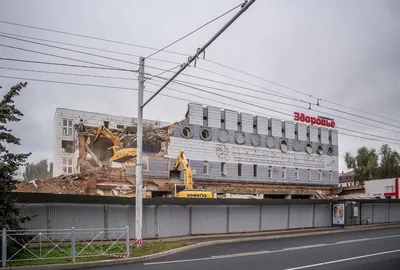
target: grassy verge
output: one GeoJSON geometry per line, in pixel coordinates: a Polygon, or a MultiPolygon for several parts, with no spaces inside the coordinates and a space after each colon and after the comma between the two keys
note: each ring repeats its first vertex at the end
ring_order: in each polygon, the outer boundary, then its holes
{"type": "MultiPolygon", "coordinates": [[[[71,248],[66,246],[52,249],[54,247],[46,248],[30,248],[29,251],[25,250],[18,253],[12,260],[19,260],[17,261],[7,262],[7,266],[20,266],[37,265],[54,264],[71,263],[72,259],[70,258],[71,248]],[[37,257],[44,257],[47,259],[37,259],[37,257]],[[70,257],[68,258],[62,258],[64,257],[70,257]]],[[[106,260],[115,259],[119,259],[118,255],[124,255],[126,249],[124,244],[116,244],[112,246],[105,244],[102,245],[98,244],[94,244],[86,247],[83,245],[76,245],[76,251],[78,255],[75,262],[85,262],[106,260]],[[106,252],[108,255],[101,255],[106,252]]],[[[161,252],[189,245],[189,242],[144,242],[141,248],[131,247],[130,250],[130,257],[138,257],[161,252]]]]}

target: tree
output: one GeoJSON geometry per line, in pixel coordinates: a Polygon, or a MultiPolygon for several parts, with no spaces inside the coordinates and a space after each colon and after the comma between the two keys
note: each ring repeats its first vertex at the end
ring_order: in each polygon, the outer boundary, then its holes
{"type": "Polygon", "coordinates": [[[381,146],[380,154],[380,158],[379,177],[382,178],[387,178],[398,177],[400,174],[400,156],[398,152],[394,150],[394,151],[391,149],[389,145],[385,144],[381,146]]]}
{"type": "Polygon", "coordinates": [[[42,179],[50,177],[52,177],[53,171],[53,163],[51,162],[49,167],[49,165],[47,159],[44,159],[35,164],[33,163],[27,164],[25,167],[25,172],[23,175],[25,181],[29,181],[35,179],[42,179]]]}
{"type": "Polygon", "coordinates": [[[345,156],[345,161],[348,168],[353,170],[355,174],[355,181],[362,184],[366,180],[370,180],[376,178],[378,174],[378,156],[375,149],[369,149],[365,147],[361,147],[357,152],[357,154],[354,158],[348,151],[345,156]]]}
{"type": "Polygon", "coordinates": [[[7,128],[6,125],[11,122],[17,122],[21,120],[23,113],[15,107],[13,99],[18,95],[22,88],[26,87],[27,83],[26,82],[13,86],[4,96],[0,103],[0,228],[13,229],[20,229],[22,224],[29,220],[32,217],[20,217],[20,211],[16,204],[15,198],[11,192],[15,189],[17,180],[12,179],[17,173],[19,167],[26,165],[26,159],[32,154],[16,154],[12,153],[7,149],[7,145],[13,144],[16,145],[20,145],[20,139],[11,134],[12,130],[7,128]]]}

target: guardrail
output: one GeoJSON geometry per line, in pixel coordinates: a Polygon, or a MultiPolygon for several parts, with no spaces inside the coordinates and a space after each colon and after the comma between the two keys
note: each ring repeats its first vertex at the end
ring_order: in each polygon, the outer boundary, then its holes
{"type": "Polygon", "coordinates": [[[70,229],[36,230],[8,230],[4,228],[0,231],[2,245],[1,262],[2,268],[10,264],[27,261],[48,260],[75,262],[81,258],[94,257],[130,257],[129,227],[124,228],[90,229],[76,229],[73,227],[70,229]]]}

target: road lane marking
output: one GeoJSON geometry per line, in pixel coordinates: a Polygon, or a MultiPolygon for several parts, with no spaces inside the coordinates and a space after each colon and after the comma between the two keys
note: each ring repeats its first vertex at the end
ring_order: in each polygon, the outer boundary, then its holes
{"type": "Polygon", "coordinates": [[[400,235],[393,235],[389,236],[385,236],[372,238],[366,238],[350,240],[343,241],[332,243],[328,243],[309,245],[304,246],[292,247],[276,250],[266,250],[250,252],[239,253],[223,255],[219,255],[208,257],[191,259],[175,260],[171,261],[153,262],[144,263],[144,265],[151,265],[168,264],[179,263],[190,262],[210,260],[225,259],[231,258],[248,256],[252,256],[282,252],[292,251],[320,247],[324,247],[352,243],[366,241],[370,241],[383,239],[394,238],[400,237],[400,235]]]}
{"type": "Polygon", "coordinates": [[[282,249],[285,251],[295,250],[302,249],[312,248],[324,246],[330,245],[328,244],[322,243],[324,244],[320,244],[308,245],[304,246],[292,247],[282,249]]]}
{"type": "Polygon", "coordinates": [[[283,269],[286,270],[297,270],[311,268],[326,265],[338,263],[348,261],[361,259],[371,257],[377,256],[394,253],[400,252],[400,248],[396,250],[389,251],[377,253],[364,255],[360,256],[347,258],[338,260],[331,261],[320,263],[309,265],[291,268],[283,269]]]}

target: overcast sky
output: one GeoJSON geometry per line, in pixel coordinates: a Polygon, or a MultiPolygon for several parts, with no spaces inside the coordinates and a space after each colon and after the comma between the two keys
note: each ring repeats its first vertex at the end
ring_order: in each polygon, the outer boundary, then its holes
{"type": "MultiPolygon", "coordinates": [[[[245,90],[246,94],[257,96],[257,99],[219,91],[215,92],[290,114],[297,110],[313,116],[323,115],[334,118],[339,128],[340,170],[346,170],[343,159],[344,152],[354,152],[361,146],[380,148],[381,143],[357,138],[340,135],[340,127],[392,138],[399,138],[400,122],[395,122],[324,102],[325,100],[398,120],[400,91],[400,2],[396,0],[344,0],[332,1],[310,0],[258,0],[206,50],[206,59],[236,68],[322,99],[321,104],[365,117],[376,119],[375,122],[323,108],[312,107],[324,112],[309,111],[307,104],[245,90]],[[261,97],[298,105],[305,109],[260,100],[261,97]],[[383,126],[384,121],[393,132],[369,126],[383,126]],[[332,115],[353,119],[367,124],[356,123],[332,115]]],[[[170,0],[114,1],[94,0],[44,1],[0,0],[0,16],[1,20],[158,48],[162,47],[240,3],[236,0],[204,0],[200,1],[170,0]]],[[[59,107],[136,117],[137,107],[137,92],[133,91],[38,82],[28,81],[28,86],[17,100],[17,105],[26,115],[14,128],[15,134],[21,138],[23,146],[20,150],[32,152],[31,162],[45,158],[52,159],[53,119],[55,109],[59,107]]],[[[0,31],[9,33],[93,47],[125,53],[147,56],[152,50],[32,29],[0,23],[0,31]]],[[[287,120],[293,117],[172,84],[173,88],[185,91],[189,94],[179,94],[167,89],[164,94],[192,100],[196,102],[247,112],[256,111],[260,115],[272,116],[287,120]],[[207,97],[214,102],[199,98],[192,95],[207,97]],[[225,102],[231,105],[221,105],[216,102],[225,102]]],[[[137,81],[70,76],[27,72],[0,69],[0,74],[6,76],[136,88],[137,81]]],[[[187,109],[187,102],[158,95],[145,109],[145,118],[173,122],[183,118],[187,109]]],[[[0,43],[128,69],[138,69],[135,65],[89,56],[0,37],[0,43]]],[[[208,61],[198,60],[197,67],[210,70],[294,97],[316,103],[314,99],[278,86],[214,64],[208,61]]],[[[231,13],[168,49],[191,55],[200,47],[234,14],[231,13]]],[[[106,76],[137,78],[136,74],[119,71],[90,70],[0,61],[0,67],[5,67],[106,76]]],[[[0,47],[0,57],[25,59],[39,61],[79,64],[73,61],[0,47]]],[[[205,72],[192,66],[185,73],[208,78],[268,92],[264,89],[235,81],[205,72]]],[[[173,68],[174,64],[146,59],[146,72],[158,75],[161,71],[148,67],[173,68]]],[[[78,50],[121,59],[137,63],[139,58],[79,48],[69,47],[78,50]]],[[[181,76],[178,79],[239,92],[236,88],[181,76]]],[[[181,63],[187,60],[185,56],[161,52],[155,58],[181,63]]],[[[0,84],[4,91],[21,80],[0,78],[0,84]]],[[[155,86],[147,84],[145,89],[151,91],[157,90],[155,86]]],[[[398,145],[390,144],[393,148],[398,149],[398,145]]]]}

